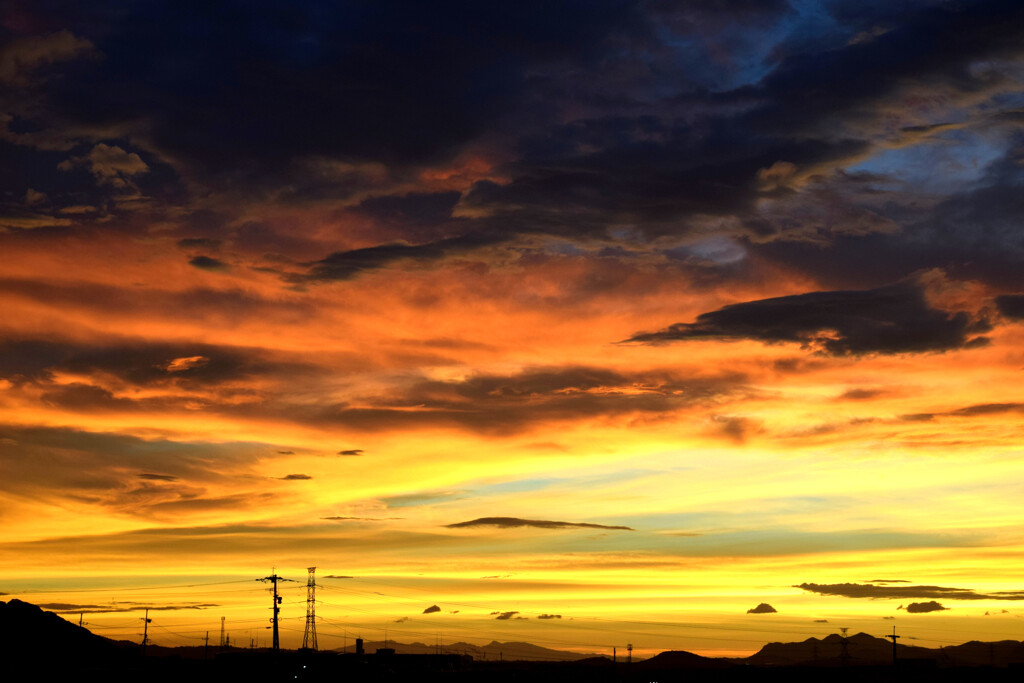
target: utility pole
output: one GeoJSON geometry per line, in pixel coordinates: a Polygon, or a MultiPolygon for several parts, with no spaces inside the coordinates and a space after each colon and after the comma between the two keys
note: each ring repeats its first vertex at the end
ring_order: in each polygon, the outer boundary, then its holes
{"type": "Polygon", "coordinates": [[[273,596],[272,610],[273,616],[271,620],[273,631],[272,648],[276,654],[280,649],[279,634],[279,621],[280,605],[284,599],[278,595],[278,583],[282,581],[292,581],[277,575],[275,570],[272,569],[272,575],[255,580],[262,582],[270,582],[273,586],[272,590],[273,596]]]}
{"type": "Polygon", "coordinates": [[[207,631],[204,640],[204,660],[208,658],[209,635],[209,631],[207,631]]]}
{"type": "Polygon", "coordinates": [[[315,607],[315,573],[316,567],[308,567],[306,622],[302,648],[314,651],[318,650],[317,643],[315,607]]]}
{"type": "Polygon", "coordinates": [[[219,644],[220,649],[222,650],[226,647],[225,624],[226,617],[222,616],[221,619],[220,637],[219,644]]]}
{"type": "Polygon", "coordinates": [[[627,659],[627,664],[631,665],[633,645],[629,642],[627,645],[628,658],[627,659]]]}
{"type": "Polygon", "coordinates": [[[145,615],[142,619],[144,623],[144,630],[142,642],[142,656],[145,656],[148,639],[148,625],[152,620],[148,616],[148,607],[145,611],[145,615]]]}
{"type": "Polygon", "coordinates": [[[897,656],[896,648],[897,644],[896,640],[902,636],[896,635],[896,630],[894,625],[893,628],[893,634],[884,636],[886,638],[892,640],[893,648],[893,666],[896,666],[897,656]]]}

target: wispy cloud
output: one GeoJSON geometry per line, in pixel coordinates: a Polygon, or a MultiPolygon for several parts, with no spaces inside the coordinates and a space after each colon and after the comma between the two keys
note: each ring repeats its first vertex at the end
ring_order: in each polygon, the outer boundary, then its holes
{"type": "Polygon", "coordinates": [[[490,526],[500,528],[514,528],[527,527],[547,529],[576,528],[583,528],[617,530],[625,530],[632,531],[632,528],[624,526],[614,526],[598,524],[543,520],[532,520],[508,517],[486,517],[447,525],[446,528],[461,528],[485,526],[490,526]]]}
{"type": "Polygon", "coordinates": [[[809,592],[853,598],[885,599],[912,598],[940,598],[962,600],[1024,600],[1024,590],[984,592],[971,589],[925,585],[901,585],[897,586],[849,583],[833,584],[824,584],[804,583],[794,586],[809,592]]]}

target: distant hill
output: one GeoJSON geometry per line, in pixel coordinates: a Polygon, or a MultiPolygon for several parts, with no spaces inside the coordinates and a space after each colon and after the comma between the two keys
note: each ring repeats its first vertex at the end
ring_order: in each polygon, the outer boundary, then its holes
{"type": "Polygon", "coordinates": [[[649,659],[634,663],[633,667],[638,670],[647,671],[658,671],[684,669],[723,669],[733,666],[732,661],[715,658],[708,658],[685,651],[665,651],[649,659]]]}
{"type": "MultiPolygon", "coordinates": [[[[364,641],[364,651],[368,654],[373,654],[378,649],[387,647],[395,650],[396,654],[433,654],[439,651],[443,654],[462,654],[472,656],[475,660],[488,661],[494,660],[517,661],[521,660],[536,661],[578,661],[593,657],[594,653],[577,653],[547,648],[523,642],[503,642],[495,641],[483,646],[462,642],[444,644],[439,646],[417,642],[404,643],[388,640],[386,644],[382,641],[364,641]]],[[[355,653],[354,641],[345,647],[336,649],[337,652],[355,653]]]]}

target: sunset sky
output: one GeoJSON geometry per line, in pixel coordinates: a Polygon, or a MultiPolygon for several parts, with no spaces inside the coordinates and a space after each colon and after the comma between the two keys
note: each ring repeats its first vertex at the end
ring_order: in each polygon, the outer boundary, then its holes
{"type": "Polygon", "coordinates": [[[139,639],[141,610],[150,606],[155,643],[194,644],[225,620],[235,642],[269,641],[267,574],[285,575],[281,642],[295,648],[303,637],[306,567],[317,566],[320,647],[340,647],[354,637],[429,642],[512,640],[587,652],[685,650],[715,655],[752,652],[766,642],[822,637],[843,627],[927,646],[1024,637],[1024,5],[1020,1],[750,0],[207,2],[13,1],[0,10],[0,593],[48,607],[107,636],[139,639]]]}

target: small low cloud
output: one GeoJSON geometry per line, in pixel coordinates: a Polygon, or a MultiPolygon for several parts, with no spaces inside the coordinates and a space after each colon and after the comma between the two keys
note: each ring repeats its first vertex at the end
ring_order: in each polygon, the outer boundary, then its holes
{"type": "Polygon", "coordinates": [[[497,615],[495,618],[498,620],[509,620],[519,614],[519,611],[506,611],[508,612],[492,613],[497,615]]]}
{"type": "Polygon", "coordinates": [[[200,255],[189,260],[189,264],[197,268],[208,271],[221,272],[229,269],[229,265],[222,260],[204,255],[200,255]]]}
{"type": "Polygon", "coordinates": [[[294,451],[286,450],[280,450],[276,452],[278,453],[276,454],[285,455],[294,455],[294,451]]]}
{"type": "Polygon", "coordinates": [[[577,523],[561,521],[523,519],[510,517],[485,517],[463,522],[444,525],[448,528],[463,528],[483,526],[491,526],[501,528],[513,528],[526,527],[552,529],[567,528],[583,528],[631,531],[635,530],[626,526],[615,526],[587,523],[577,523]]]}
{"type": "Polygon", "coordinates": [[[199,355],[195,356],[174,358],[163,367],[167,372],[172,373],[182,372],[202,367],[209,363],[209,358],[199,355]]]}
{"type": "Polygon", "coordinates": [[[436,604],[428,607],[423,610],[422,614],[428,614],[440,612],[441,608],[436,604]]]}
{"type": "Polygon", "coordinates": [[[827,619],[817,619],[813,621],[815,622],[813,623],[829,623],[827,619]]]}
{"type": "Polygon", "coordinates": [[[277,479],[286,481],[303,480],[310,480],[314,478],[310,475],[299,473],[292,473],[294,474],[289,474],[283,477],[278,477],[277,479]]]}
{"type": "Polygon", "coordinates": [[[393,621],[393,623],[396,623],[400,624],[406,622],[409,618],[407,617],[403,617],[393,621]]]}
{"type": "Polygon", "coordinates": [[[846,391],[838,397],[841,400],[867,400],[885,395],[888,391],[885,389],[861,388],[853,388],[846,391]]]}
{"type": "Polygon", "coordinates": [[[149,168],[139,155],[117,146],[110,146],[100,142],[86,155],[79,157],[73,157],[58,164],[57,168],[62,171],[71,171],[77,167],[86,167],[101,185],[107,185],[124,190],[134,187],[130,177],[148,172],[149,168]]]}
{"type": "Polygon", "coordinates": [[[748,614],[755,614],[776,613],[777,611],[774,607],[767,603],[760,603],[755,607],[748,610],[747,611],[748,614]]]}
{"type": "Polygon", "coordinates": [[[337,521],[382,521],[386,519],[397,519],[395,518],[371,518],[348,516],[329,516],[325,517],[321,517],[322,520],[337,521]]]}
{"type": "Polygon", "coordinates": [[[538,619],[545,620],[558,619],[562,619],[562,615],[558,614],[542,614],[537,616],[538,619]]]}
{"type": "Polygon", "coordinates": [[[155,481],[161,481],[171,482],[179,480],[177,476],[154,473],[142,473],[138,475],[139,479],[155,481]]]}
{"type": "Polygon", "coordinates": [[[349,449],[347,450],[343,450],[336,453],[340,456],[359,456],[363,455],[364,451],[363,449],[349,449]]]}
{"type": "Polygon", "coordinates": [[[352,579],[356,577],[345,575],[327,575],[322,578],[335,579],[352,579]]]}
{"type": "Polygon", "coordinates": [[[936,601],[929,601],[925,602],[919,602],[909,603],[905,608],[901,605],[898,609],[904,609],[909,613],[926,613],[938,611],[945,611],[949,609],[945,607],[936,601]]]}

